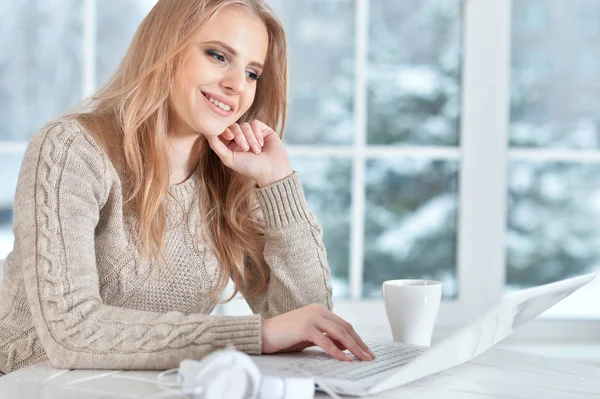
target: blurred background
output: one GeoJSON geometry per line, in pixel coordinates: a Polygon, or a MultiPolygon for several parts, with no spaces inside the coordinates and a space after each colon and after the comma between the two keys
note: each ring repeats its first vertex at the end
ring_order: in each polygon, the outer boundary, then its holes
{"type": "MultiPolygon", "coordinates": [[[[285,139],[294,165],[303,182],[309,204],[322,224],[332,272],[335,302],[368,314],[370,303],[380,303],[380,284],[385,280],[397,278],[428,278],[442,281],[447,321],[469,318],[507,291],[537,285],[600,269],[600,55],[600,3],[596,0],[518,0],[508,1],[411,0],[269,0],[270,4],[284,22],[290,46],[290,110],[285,139]],[[477,108],[478,98],[488,102],[477,108]]],[[[122,57],[136,28],[155,2],[150,0],[0,0],[0,260],[12,249],[12,204],[20,163],[29,137],[46,122],[94,91],[108,79],[122,57]]],[[[592,285],[545,314],[545,318],[567,322],[600,323],[600,289],[592,285]]]]}

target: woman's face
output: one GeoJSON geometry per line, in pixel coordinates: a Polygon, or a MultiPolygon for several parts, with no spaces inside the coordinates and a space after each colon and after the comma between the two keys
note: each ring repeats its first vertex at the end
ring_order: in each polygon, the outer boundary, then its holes
{"type": "Polygon", "coordinates": [[[237,121],[251,106],[255,97],[257,81],[262,72],[268,49],[268,33],[264,23],[257,16],[242,8],[234,6],[227,6],[220,11],[206,24],[188,50],[186,60],[177,72],[170,95],[170,103],[174,112],[175,119],[171,128],[172,132],[177,135],[200,134],[213,136],[221,134],[228,127],[237,121]]]}

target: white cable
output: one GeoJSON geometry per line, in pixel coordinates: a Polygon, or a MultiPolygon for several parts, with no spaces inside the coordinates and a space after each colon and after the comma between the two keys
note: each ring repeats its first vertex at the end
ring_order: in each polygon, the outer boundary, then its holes
{"type": "Polygon", "coordinates": [[[308,377],[314,380],[315,382],[326,394],[335,399],[343,399],[338,395],[326,384],[319,378],[318,378],[307,371],[303,370],[303,374],[304,374],[308,377]]]}
{"type": "Polygon", "coordinates": [[[173,368],[173,369],[166,370],[160,373],[157,377],[158,382],[159,386],[166,388],[179,388],[180,386],[181,385],[177,382],[173,382],[175,383],[168,384],[163,381],[163,378],[170,373],[176,375],[174,376],[178,375],[176,374],[178,370],[177,368],[173,368]]]}

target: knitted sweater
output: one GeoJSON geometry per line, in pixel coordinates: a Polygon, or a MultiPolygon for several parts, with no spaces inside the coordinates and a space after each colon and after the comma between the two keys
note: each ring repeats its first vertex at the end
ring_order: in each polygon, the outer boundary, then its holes
{"type": "Polygon", "coordinates": [[[14,204],[14,248],[4,263],[4,280],[0,292],[0,373],[6,373],[46,359],[56,368],[122,369],[164,369],[176,367],[183,358],[201,358],[216,349],[230,345],[249,354],[260,354],[262,350],[261,320],[313,303],[319,303],[331,309],[330,273],[322,240],[322,229],[308,209],[298,177],[294,174],[269,186],[254,190],[266,224],[264,256],[271,272],[270,282],[260,294],[246,299],[255,315],[247,316],[210,316],[215,305],[207,294],[216,284],[220,264],[215,254],[201,241],[193,241],[200,222],[197,175],[169,188],[176,200],[165,200],[168,228],[165,236],[164,255],[169,267],[158,272],[157,264],[140,258],[134,233],[137,219],[124,201],[121,181],[113,164],[94,140],[77,121],[65,118],[44,127],[33,136],[28,146],[21,169],[14,204]]]}

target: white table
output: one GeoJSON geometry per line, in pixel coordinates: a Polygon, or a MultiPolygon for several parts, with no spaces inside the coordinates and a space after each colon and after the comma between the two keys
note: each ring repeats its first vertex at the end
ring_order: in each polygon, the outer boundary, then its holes
{"type": "MultiPolygon", "coordinates": [[[[382,393],[371,398],[538,398],[600,398],[600,368],[582,364],[495,348],[492,349],[472,361],[433,376],[415,382],[395,390],[382,393]]],[[[17,371],[0,378],[0,399],[61,399],[156,398],[186,398],[182,395],[167,395],[169,391],[159,385],[157,380],[158,372],[148,371],[115,371],[59,370],[51,368],[46,361],[17,371]]],[[[317,398],[326,398],[325,394],[318,393],[317,398]]]]}

